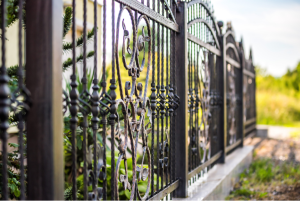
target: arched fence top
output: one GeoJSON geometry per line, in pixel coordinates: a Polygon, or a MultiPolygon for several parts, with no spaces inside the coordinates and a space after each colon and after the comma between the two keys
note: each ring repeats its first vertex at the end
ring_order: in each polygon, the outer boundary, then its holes
{"type": "Polygon", "coordinates": [[[235,41],[235,35],[234,31],[230,30],[227,30],[225,34],[224,33],[224,38],[226,38],[230,36],[231,35],[235,41]]]}
{"type": "Polygon", "coordinates": [[[227,43],[225,47],[226,53],[228,49],[232,49],[233,50],[236,57],[236,59],[239,63],[240,61],[240,60],[237,48],[236,47],[233,43],[228,43],[228,45],[227,43]]]}
{"type": "Polygon", "coordinates": [[[205,25],[210,31],[213,37],[218,49],[220,49],[219,41],[218,40],[217,36],[213,30],[213,29],[208,22],[204,19],[200,18],[197,18],[193,20],[188,23],[188,27],[187,27],[188,29],[193,25],[197,23],[201,23],[205,24],[205,25]]]}
{"type": "MultiPolygon", "coordinates": [[[[176,20],[172,11],[172,10],[169,5],[167,1],[168,0],[163,0],[162,2],[165,6],[165,8],[166,12],[170,15],[168,16],[170,20],[171,19],[175,24],[176,22],[176,20]]],[[[177,5],[177,4],[174,0],[175,5],[177,5]]]]}
{"type": "Polygon", "coordinates": [[[220,32],[219,27],[218,27],[213,15],[211,11],[208,7],[208,4],[202,0],[194,0],[187,3],[187,8],[189,8],[194,5],[197,4],[199,4],[207,11],[213,22],[218,36],[219,34],[220,36],[220,32]]]}
{"type": "Polygon", "coordinates": [[[227,29],[226,33],[224,34],[224,38],[225,54],[226,54],[229,49],[232,49],[236,58],[236,62],[232,60],[234,59],[226,56],[226,60],[228,60],[233,61],[230,63],[239,68],[241,64],[238,48],[237,49],[235,38],[235,34],[231,27],[231,23],[227,29]],[[230,37],[232,37],[233,41],[227,42],[227,39],[230,37]]]}

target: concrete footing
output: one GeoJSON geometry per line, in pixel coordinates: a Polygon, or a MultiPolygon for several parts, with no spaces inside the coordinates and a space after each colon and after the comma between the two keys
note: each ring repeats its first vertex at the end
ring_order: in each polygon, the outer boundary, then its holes
{"type": "Polygon", "coordinates": [[[200,183],[201,182],[196,182],[189,187],[189,191],[188,198],[178,199],[175,200],[224,200],[226,196],[228,196],[231,190],[233,190],[234,184],[239,181],[239,176],[243,171],[249,167],[252,161],[253,152],[254,146],[245,146],[236,150],[232,153],[226,157],[226,164],[218,164],[213,167],[208,173],[205,177],[206,179],[200,183]]]}

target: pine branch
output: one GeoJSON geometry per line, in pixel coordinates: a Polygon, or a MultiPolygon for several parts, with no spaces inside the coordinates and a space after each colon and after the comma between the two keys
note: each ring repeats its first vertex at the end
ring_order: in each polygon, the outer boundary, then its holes
{"type": "Polygon", "coordinates": [[[17,76],[16,77],[18,76],[18,71],[19,65],[15,65],[13,66],[9,66],[11,67],[7,68],[7,73],[9,77],[17,76]]]}
{"type": "MultiPolygon", "coordinates": [[[[13,77],[13,76],[17,77],[18,75],[18,71],[19,65],[15,65],[13,66],[9,66],[11,67],[7,68],[7,73],[9,77],[13,77]]],[[[63,72],[67,70],[72,64],[72,60],[73,59],[69,58],[64,62],[63,63],[62,67],[63,71],[63,72]]],[[[83,56],[82,54],[80,55],[76,58],[76,63],[78,62],[82,62],[83,60],[83,56]]],[[[94,51],[90,51],[87,55],[87,59],[92,58],[90,57],[94,56],[94,51]]],[[[25,71],[25,68],[24,69],[25,71]]]]}
{"type": "MultiPolygon", "coordinates": [[[[63,71],[66,71],[72,64],[73,63],[71,58],[68,58],[63,64],[63,71]]],[[[83,56],[82,54],[76,58],[76,63],[84,61],[83,60],[83,56]]],[[[89,58],[93,56],[94,56],[94,51],[90,51],[87,55],[87,58],[89,58]]]]}
{"type": "MultiPolygon", "coordinates": [[[[18,9],[19,0],[8,0],[7,3],[7,23],[6,27],[10,27],[13,24],[18,20],[18,16],[19,8],[18,9]]],[[[26,27],[25,24],[25,1],[23,4],[23,24],[24,28],[26,27]]],[[[2,19],[0,18],[0,23],[2,23],[2,19]]],[[[1,16],[1,10],[0,12],[0,16],[1,16]]],[[[1,1],[0,1],[2,5],[2,0],[1,1]]]]}
{"type": "Polygon", "coordinates": [[[63,17],[64,26],[63,27],[63,36],[64,38],[70,29],[72,24],[72,9],[71,7],[67,7],[65,10],[65,15],[63,17]]]}
{"type": "MultiPolygon", "coordinates": [[[[72,42],[64,42],[63,45],[63,49],[64,53],[66,51],[72,50],[72,42]]],[[[76,41],[76,47],[79,47],[83,45],[83,33],[76,41]]],[[[87,33],[87,41],[91,40],[93,38],[94,34],[94,27],[92,30],[87,33]]]]}

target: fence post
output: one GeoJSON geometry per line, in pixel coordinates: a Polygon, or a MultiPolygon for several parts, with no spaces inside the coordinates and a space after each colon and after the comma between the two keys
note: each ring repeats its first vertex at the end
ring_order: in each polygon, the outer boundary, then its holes
{"type": "Polygon", "coordinates": [[[221,65],[220,70],[221,83],[223,83],[223,87],[221,87],[221,92],[223,100],[222,103],[222,125],[221,123],[222,131],[221,129],[222,132],[220,140],[220,149],[222,150],[222,154],[220,159],[219,162],[221,163],[225,163],[226,152],[227,138],[227,99],[226,92],[227,88],[227,84],[226,61],[226,54],[225,45],[224,34],[222,33],[223,23],[224,22],[220,21],[218,23],[218,27],[219,25],[221,35],[220,36],[219,41],[221,52],[221,56],[220,60],[223,61],[218,63],[221,65]]]}
{"type": "Polygon", "coordinates": [[[63,127],[62,104],[62,42],[63,24],[62,20],[63,8],[62,0],[49,0],[45,1],[37,0],[26,0],[26,85],[31,93],[32,103],[33,104],[27,119],[27,129],[28,183],[27,194],[29,200],[60,200],[64,199],[63,195],[64,189],[64,173],[63,150],[63,127]]]}
{"type": "Polygon", "coordinates": [[[175,163],[175,178],[180,178],[180,184],[176,192],[176,197],[187,197],[188,179],[187,181],[188,167],[188,116],[187,112],[188,106],[188,84],[187,69],[188,65],[187,56],[187,41],[188,43],[187,34],[187,2],[179,2],[179,12],[176,17],[177,22],[180,27],[180,32],[176,34],[175,50],[176,54],[176,81],[175,85],[177,88],[177,93],[180,98],[180,105],[176,112],[177,113],[175,117],[176,118],[175,133],[175,140],[176,144],[175,153],[176,158],[175,163]]]}
{"type": "Polygon", "coordinates": [[[240,81],[242,82],[240,83],[242,87],[240,87],[241,100],[241,110],[238,112],[241,114],[237,115],[241,117],[241,125],[242,123],[241,130],[241,142],[240,147],[243,147],[244,143],[245,134],[244,131],[245,130],[244,123],[244,90],[243,92],[244,86],[244,74],[245,62],[245,58],[243,46],[243,40],[241,40],[241,42],[239,44],[239,48],[240,66],[241,66],[240,75],[237,76],[241,76],[240,81]]]}

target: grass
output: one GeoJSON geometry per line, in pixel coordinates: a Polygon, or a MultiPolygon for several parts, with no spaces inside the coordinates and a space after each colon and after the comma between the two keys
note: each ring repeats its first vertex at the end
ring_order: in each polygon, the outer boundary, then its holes
{"type": "Polygon", "coordinates": [[[227,200],[245,200],[254,199],[258,200],[265,199],[274,199],[274,190],[278,190],[283,186],[288,186],[292,188],[300,184],[300,165],[288,161],[282,162],[276,161],[269,159],[256,158],[249,168],[249,169],[244,171],[240,176],[239,182],[235,185],[234,189],[226,199],[227,200]]]}
{"type": "Polygon", "coordinates": [[[300,127],[300,108],[299,99],[295,97],[287,95],[283,93],[274,92],[272,91],[258,90],[256,95],[257,99],[257,120],[258,124],[271,125],[279,125],[291,127],[300,127]]]}
{"type": "Polygon", "coordinates": [[[261,68],[258,66],[255,67],[256,73],[256,92],[257,114],[257,123],[267,125],[278,125],[290,127],[300,127],[300,106],[299,102],[300,98],[300,61],[293,70],[288,70],[283,76],[279,77],[274,77],[268,74],[265,69],[261,68]]]}

